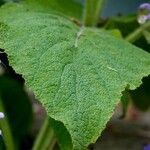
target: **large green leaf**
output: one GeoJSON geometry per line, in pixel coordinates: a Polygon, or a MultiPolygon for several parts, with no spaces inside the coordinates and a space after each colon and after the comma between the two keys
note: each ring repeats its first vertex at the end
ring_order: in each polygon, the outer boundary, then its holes
{"type": "Polygon", "coordinates": [[[148,75],[150,72],[150,55],[146,52],[131,45],[119,39],[112,37],[103,31],[93,28],[87,28],[81,29],[67,19],[58,16],[54,14],[50,14],[41,12],[35,12],[20,5],[12,5],[14,4],[2,7],[0,13],[0,47],[5,49],[9,56],[10,63],[16,71],[18,73],[23,74],[23,76],[26,80],[26,84],[34,91],[37,97],[42,103],[46,109],[49,116],[64,123],[71,136],[74,149],[78,150],[85,149],[90,143],[95,142],[113,113],[114,108],[119,101],[121,96],[121,93],[129,83],[131,89],[133,89],[140,85],[142,77],[148,75]]]}

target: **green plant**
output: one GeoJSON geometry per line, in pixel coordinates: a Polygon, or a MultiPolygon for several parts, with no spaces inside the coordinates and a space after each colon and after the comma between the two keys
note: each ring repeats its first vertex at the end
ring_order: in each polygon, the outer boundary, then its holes
{"type": "MultiPolygon", "coordinates": [[[[72,1],[67,1],[58,0],[54,1],[48,0],[37,0],[27,1],[19,3],[9,3],[1,7],[0,12],[0,47],[4,49],[8,56],[10,64],[18,74],[22,74],[27,86],[33,90],[35,94],[47,111],[48,116],[33,148],[35,150],[43,150],[50,146],[52,150],[57,137],[60,148],[64,150],[70,149],[81,150],[86,149],[90,143],[94,143],[105,127],[112,114],[116,106],[119,102],[123,91],[129,84],[130,90],[133,90],[143,82],[140,80],[150,74],[150,54],[134,46],[123,39],[120,39],[111,35],[104,30],[96,27],[99,13],[102,7],[103,0],[96,0],[94,4],[92,0],[86,0],[85,10],[82,17],[81,11],[81,7],[72,1]],[[72,21],[72,17],[79,18],[84,25],[79,26],[72,21]],[[75,9],[68,9],[69,6],[75,9]],[[65,3],[68,5],[60,5],[65,3]],[[96,15],[92,18],[92,14],[96,15]],[[76,17],[76,10],[78,14],[76,17]]],[[[140,35],[132,33],[126,39],[130,41],[136,40],[136,36],[141,36],[141,32],[146,28],[140,27],[140,35]]],[[[142,26],[149,25],[149,21],[142,26]]]]}

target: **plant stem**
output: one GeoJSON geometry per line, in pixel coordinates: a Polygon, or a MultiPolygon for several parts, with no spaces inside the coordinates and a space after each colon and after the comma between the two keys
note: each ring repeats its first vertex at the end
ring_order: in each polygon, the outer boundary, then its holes
{"type": "MultiPolygon", "coordinates": [[[[2,137],[3,135],[5,145],[7,150],[17,150],[17,148],[13,139],[13,138],[10,127],[8,121],[6,114],[5,116],[5,117],[0,120],[0,127],[2,130],[2,137]]],[[[1,97],[0,98],[0,112],[4,112],[2,113],[7,114],[5,113],[5,109],[4,109],[1,97]]]]}
{"type": "Polygon", "coordinates": [[[32,149],[33,150],[53,150],[54,147],[56,142],[56,139],[54,135],[54,132],[50,125],[50,118],[47,116],[40,131],[38,136],[36,140],[32,149]]]}
{"type": "Polygon", "coordinates": [[[103,7],[104,1],[106,0],[86,0],[84,14],[84,19],[83,17],[84,25],[87,26],[96,26],[97,23],[101,12],[103,7]]]}
{"type": "Polygon", "coordinates": [[[146,22],[146,23],[142,25],[130,34],[124,39],[127,40],[127,41],[132,43],[139,39],[142,35],[144,30],[150,28],[150,21],[146,22]]]}

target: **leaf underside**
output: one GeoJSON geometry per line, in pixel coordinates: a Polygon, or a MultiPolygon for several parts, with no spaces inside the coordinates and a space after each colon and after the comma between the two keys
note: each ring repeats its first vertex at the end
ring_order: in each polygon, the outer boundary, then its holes
{"type": "Polygon", "coordinates": [[[104,128],[107,122],[112,115],[116,105],[120,101],[121,93],[129,83],[131,89],[133,89],[140,85],[142,77],[150,74],[150,55],[142,50],[135,47],[123,41],[112,37],[103,31],[97,29],[87,28],[83,29],[82,33],[78,38],[77,34],[82,30],[70,21],[64,18],[54,14],[50,14],[42,12],[35,12],[20,4],[10,4],[1,8],[0,13],[0,47],[4,49],[8,55],[10,63],[17,73],[22,74],[26,81],[26,83],[35,93],[37,97],[42,103],[46,109],[49,116],[59,121],[63,122],[70,134],[72,139],[73,146],[75,150],[84,150],[90,143],[95,142],[98,137],[104,128]]]}

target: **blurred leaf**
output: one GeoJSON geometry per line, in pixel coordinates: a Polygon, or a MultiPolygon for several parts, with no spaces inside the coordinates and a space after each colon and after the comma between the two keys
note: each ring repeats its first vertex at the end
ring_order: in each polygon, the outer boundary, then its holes
{"type": "Polygon", "coordinates": [[[52,127],[56,135],[60,149],[63,150],[71,150],[73,149],[72,145],[72,141],[70,135],[68,131],[65,127],[62,122],[57,121],[51,118],[50,119],[50,124],[52,127]]]}
{"type": "Polygon", "coordinates": [[[0,150],[6,150],[2,136],[0,136],[0,150]]]}
{"type": "Polygon", "coordinates": [[[0,6],[4,4],[4,1],[2,0],[0,0],[0,6]]]}
{"type": "MultiPolygon", "coordinates": [[[[125,37],[131,33],[137,28],[140,26],[137,21],[137,16],[135,15],[131,15],[127,16],[121,16],[109,18],[108,22],[106,23],[105,28],[109,30],[112,29],[118,29],[121,33],[123,37],[125,37]]],[[[148,44],[148,43],[145,36],[140,37],[137,41],[136,40],[133,44],[149,52],[150,52],[150,44],[148,44]]],[[[147,38],[149,38],[148,36],[147,38]]]]}
{"type": "Polygon", "coordinates": [[[129,102],[131,99],[129,91],[129,87],[130,89],[129,84],[122,93],[121,100],[123,108],[123,112],[122,117],[123,117],[123,119],[126,114],[128,108],[129,102]]]}
{"type": "Polygon", "coordinates": [[[32,5],[32,8],[35,9],[40,8],[42,10],[46,11],[53,10],[57,12],[59,12],[65,14],[65,15],[70,17],[73,18],[81,19],[82,15],[82,9],[83,9],[80,3],[77,2],[73,0],[23,0],[25,1],[30,5],[32,5]]]}
{"type": "Polygon", "coordinates": [[[58,121],[55,120],[48,116],[46,116],[45,120],[35,141],[32,149],[35,150],[46,149],[46,147],[50,147],[51,150],[53,146],[54,148],[56,144],[56,141],[59,146],[59,149],[64,150],[72,150],[73,148],[72,141],[69,133],[65,126],[64,126],[62,122],[58,121]]]}
{"type": "Polygon", "coordinates": [[[125,89],[127,90],[123,91],[123,95],[122,95],[121,99],[123,106],[123,110],[124,116],[128,108],[129,101],[132,101],[134,105],[142,111],[147,111],[150,107],[150,76],[146,77],[145,76],[142,80],[142,84],[137,88],[134,90],[129,90],[129,87],[125,89]]]}
{"type": "Polygon", "coordinates": [[[122,32],[123,37],[127,36],[127,35],[135,30],[139,25],[138,23],[135,15],[132,15],[128,16],[118,16],[109,18],[109,19],[106,25],[105,26],[106,29],[117,29],[122,32]]]}
{"type": "Polygon", "coordinates": [[[150,107],[150,76],[146,77],[144,77],[142,81],[143,81],[142,85],[136,89],[135,90],[131,90],[130,92],[132,100],[136,107],[137,106],[140,110],[144,111],[148,110],[150,107]]]}
{"type": "Polygon", "coordinates": [[[138,47],[143,49],[144,50],[148,52],[150,52],[150,44],[147,43],[147,41],[143,35],[142,37],[141,37],[133,43],[134,45],[138,47]]]}
{"type": "Polygon", "coordinates": [[[0,92],[2,99],[3,106],[6,113],[5,115],[7,116],[12,132],[13,136],[14,136],[15,140],[21,140],[22,137],[27,134],[27,130],[28,131],[31,124],[32,116],[32,107],[28,97],[21,85],[15,81],[10,78],[4,76],[0,76],[0,92]]]}
{"type": "Polygon", "coordinates": [[[122,38],[121,39],[123,38],[121,32],[117,29],[111,29],[106,31],[108,32],[108,33],[118,38],[122,38]]]}

